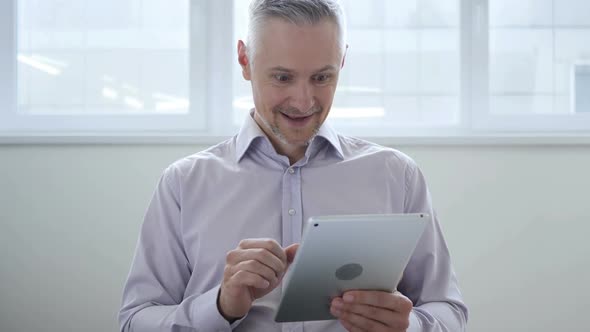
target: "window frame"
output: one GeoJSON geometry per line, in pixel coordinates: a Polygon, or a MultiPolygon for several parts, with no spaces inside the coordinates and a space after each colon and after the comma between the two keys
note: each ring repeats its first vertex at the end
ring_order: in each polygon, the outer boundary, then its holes
{"type": "MultiPolygon", "coordinates": [[[[15,117],[17,104],[17,65],[16,61],[17,41],[17,0],[0,1],[0,73],[8,73],[0,77],[0,144],[37,143],[163,143],[212,144],[235,134],[237,127],[227,125],[227,120],[233,116],[233,90],[227,88],[232,76],[232,65],[235,60],[235,47],[233,39],[233,19],[227,24],[217,24],[218,18],[227,17],[227,13],[233,13],[233,0],[214,1],[200,0],[190,0],[190,47],[189,54],[190,114],[186,116],[165,115],[119,116],[62,116],[39,117],[35,120],[44,124],[32,124],[32,119],[19,123],[15,117]],[[109,123],[110,130],[98,131],[88,125],[90,117],[94,125],[109,123]],[[39,128],[58,123],[69,130],[39,130],[39,128]]],[[[366,136],[367,130],[362,128],[349,128],[348,133],[370,139],[382,144],[428,145],[517,144],[541,144],[545,145],[580,144],[590,144],[590,114],[577,114],[572,117],[554,117],[545,115],[507,116],[491,116],[489,112],[488,77],[489,57],[488,0],[459,0],[460,22],[460,54],[461,58],[460,75],[460,123],[454,128],[371,128],[372,136],[366,136]]]]}
{"type": "MultiPolygon", "coordinates": [[[[0,72],[8,72],[6,76],[0,76],[0,86],[5,93],[0,95],[0,139],[18,141],[19,137],[26,141],[36,141],[43,142],[50,137],[61,137],[70,139],[92,137],[94,141],[99,137],[114,137],[184,135],[196,134],[203,135],[206,131],[207,117],[206,110],[206,83],[201,79],[207,72],[208,53],[189,51],[189,71],[188,76],[190,105],[188,114],[181,114],[93,115],[29,115],[20,118],[17,113],[17,61],[16,57],[18,49],[17,40],[17,0],[8,0],[0,3],[0,21],[5,22],[0,33],[0,72]]],[[[189,45],[208,44],[210,39],[207,34],[209,21],[206,14],[208,1],[190,1],[189,45]]]]}

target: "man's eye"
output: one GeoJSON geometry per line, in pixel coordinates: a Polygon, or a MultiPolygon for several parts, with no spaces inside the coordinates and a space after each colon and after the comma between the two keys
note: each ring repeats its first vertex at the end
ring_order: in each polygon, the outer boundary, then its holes
{"type": "Polygon", "coordinates": [[[328,81],[330,78],[331,77],[327,74],[317,74],[315,78],[316,81],[321,83],[324,82],[328,81]]]}
{"type": "Polygon", "coordinates": [[[277,74],[279,75],[275,75],[275,79],[280,82],[288,82],[290,80],[290,76],[281,74],[277,74]]]}

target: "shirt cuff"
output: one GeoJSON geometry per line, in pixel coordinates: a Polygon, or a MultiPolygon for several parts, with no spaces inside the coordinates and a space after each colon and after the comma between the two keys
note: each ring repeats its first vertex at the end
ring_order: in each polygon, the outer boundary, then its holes
{"type": "Polygon", "coordinates": [[[217,298],[220,287],[219,285],[202,294],[192,303],[190,312],[192,316],[191,320],[195,326],[205,331],[232,331],[232,329],[238,326],[247,315],[236,321],[231,324],[222,316],[217,307],[217,298]]]}
{"type": "Polygon", "coordinates": [[[409,320],[410,322],[409,327],[406,332],[421,332],[422,330],[422,325],[420,320],[417,315],[415,310],[413,309],[410,313],[409,320]]]}

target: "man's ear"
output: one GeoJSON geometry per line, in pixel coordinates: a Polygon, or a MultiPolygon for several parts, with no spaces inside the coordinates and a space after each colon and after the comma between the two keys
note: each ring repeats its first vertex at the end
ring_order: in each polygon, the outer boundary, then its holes
{"type": "Polygon", "coordinates": [[[251,78],[251,68],[249,60],[247,53],[247,48],[245,44],[242,40],[239,40],[238,43],[237,47],[238,55],[238,61],[240,65],[242,68],[242,74],[245,80],[250,80],[251,78]]]}
{"type": "Polygon", "coordinates": [[[348,48],[349,47],[347,43],[344,51],[343,59],[342,57],[341,70],[344,66],[346,57],[348,48]]]}

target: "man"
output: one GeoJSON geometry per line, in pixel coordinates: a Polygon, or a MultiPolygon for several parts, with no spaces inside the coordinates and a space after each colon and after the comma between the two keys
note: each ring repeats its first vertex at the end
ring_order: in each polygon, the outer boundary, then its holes
{"type": "Polygon", "coordinates": [[[436,217],[429,223],[405,271],[397,292],[352,291],[332,300],[331,311],[339,320],[277,324],[273,319],[281,293],[281,281],[296,252],[305,219],[317,215],[377,213],[406,213],[427,212],[434,216],[424,178],[414,162],[402,153],[361,140],[340,135],[324,123],[332,104],[340,70],[344,64],[346,49],[342,9],[335,0],[254,0],[251,5],[248,43],[238,41],[238,58],[244,78],[251,82],[255,107],[236,136],[211,148],[176,162],[165,170],[146,214],[135,256],[124,292],[119,318],[122,331],[459,331],[465,330],[467,314],[450,262],[448,251],[436,217]]]}

